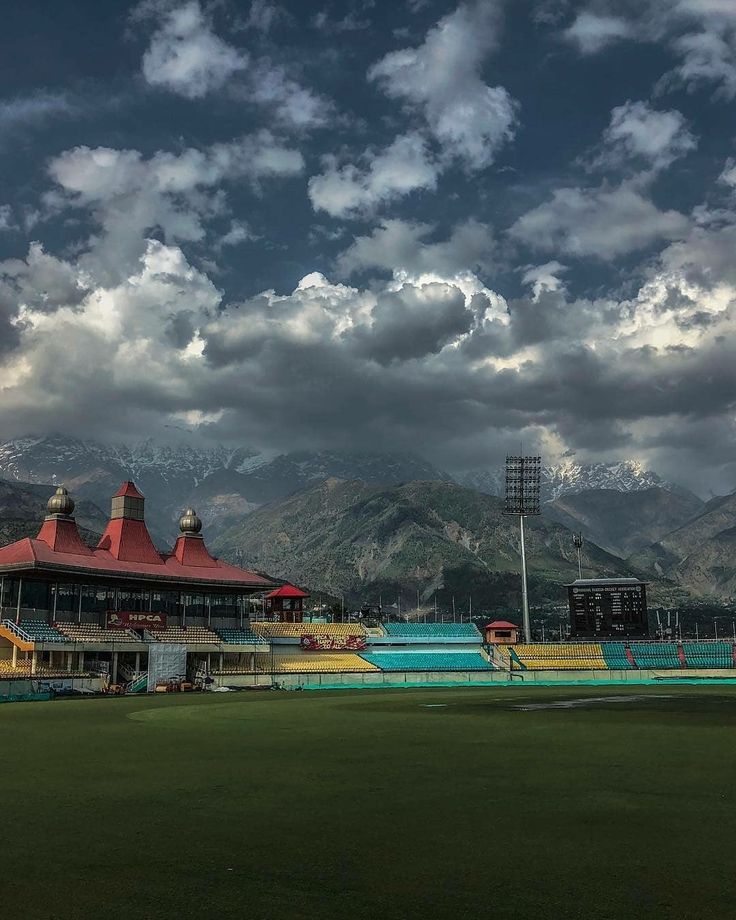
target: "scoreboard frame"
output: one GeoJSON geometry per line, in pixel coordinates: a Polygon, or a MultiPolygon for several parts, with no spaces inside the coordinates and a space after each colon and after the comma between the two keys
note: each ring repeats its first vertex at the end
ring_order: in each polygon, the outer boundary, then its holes
{"type": "Polygon", "coordinates": [[[572,638],[649,638],[649,627],[646,591],[647,583],[635,578],[608,579],[580,579],[567,586],[570,617],[570,634],[572,638]]]}

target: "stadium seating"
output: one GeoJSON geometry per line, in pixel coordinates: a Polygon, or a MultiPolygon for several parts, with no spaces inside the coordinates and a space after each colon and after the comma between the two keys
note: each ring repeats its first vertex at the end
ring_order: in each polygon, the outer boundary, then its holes
{"type": "Polygon", "coordinates": [[[609,669],[618,670],[623,670],[632,669],[633,666],[627,656],[625,644],[620,642],[606,642],[601,644],[606,665],[609,669]]]}
{"type": "Polygon", "coordinates": [[[28,676],[30,673],[30,659],[26,662],[19,657],[15,668],[10,659],[0,659],[0,677],[28,676]]]}
{"type": "Polygon", "coordinates": [[[220,628],[215,630],[223,642],[227,644],[244,644],[265,645],[268,643],[262,637],[249,628],[220,628]]]}
{"type": "Polygon", "coordinates": [[[606,669],[607,665],[601,645],[596,643],[546,643],[526,644],[520,643],[512,647],[518,661],[525,669],[532,670],[550,669],[561,670],[606,669]]]}
{"type": "Polygon", "coordinates": [[[376,666],[355,653],[342,653],[319,652],[288,655],[268,655],[260,654],[256,655],[256,669],[263,672],[284,673],[328,673],[351,672],[365,672],[379,670],[376,666]]]}
{"type": "Polygon", "coordinates": [[[220,644],[222,640],[217,633],[205,626],[190,625],[192,626],[170,626],[162,630],[151,631],[149,635],[155,640],[160,642],[180,644],[220,644]]]}
{"type": "Polygon", "coordinates": [[[680,669],[682,665],[679,658],[677,644],[666,642],[632,642],[629,647],[635,661],[639,668],[647,669],[651,668],[680,669]]]}
{"type": "Polygon", "coordinates": [[[69,641],[67,637],[56,628],[43,620],[22,620],[18,625],[6,620],[4,625],[8,625],[12,629],[20,635],[20,637],[32,642],[41,643],[63,643],[69,641]]]}
{"type": "Polygon", "coordinates": [[[300,639],[303,635],[328,636],[337,638],[347,636],[364,635],[364,631],[361,625],[357,623],[338,624],[334,623],[309,623],[251,622],[251,629],[259,635],[266,639],[275,638],[289,638],[300,639]]]}
{"type": "Polygon", "coordinates": [[[683,642],[683,647],[687,663],[689,668],[733,668],[733,645],[729,642],[683,642]]]}
{"type": "Polygon", "coordinates": [[[490,649],[497,662],[500,662],[502,668],[507,670],[509,666],[509,661],[511,658],[510,645],[500,644],[498,645],[491,645],[490,649]]]}
{"type": "MultiPolygon", "coordinates": [[[[31,662],[30,658],[26,661],[19,657],[15,668],[10,659],[0,659],[0,678],[5,679],[14,678],[31,677],[31,662]]],[[[55,665],[53,667],[39,662],[36,667],[33,676],[40,677],[54,677],[65,676],[71,674],[79,675],[86,672],[81,672],[77,670],[55,665]]]]}
{"type": "Polygon", "coordinates": [[[455,639],[465,639],[470,642],[480,640],[480,633],[472,623],[395,623],[390,622],[382,624],[386,635],[391,637],[412,639],[417,638],[425,639],[432,642],[450,638],[455,639]]]}
{"type": "Polygon", "coordinates": [[[383,671],[480,671],[495,670],[494,666],[482,655],[478,652],[417,653],[411,652],[378,652],[374,653],[363,653],[361,657],[366,661],[383,671]]]}
{"type": "MultiPolygon", "coordinates": [[[[514,668],[534,670],[548,669],[561,670],[588,669],[626,670],[637,669],[681,669],[683,665],[680,659],[678,644],[673,642],[654,642],[632,641],[628,643],[620,642],[547,644],[537,643],[526,645],[522,643],[511,646],[494,646],[495,657],[505,663],[506,668],[510,656],[514,668]]],[[[682,646],[684,650],[688,668],[733,668],[733,648],[730,642],[684,642],[682,646]]]]}
{"type": "Polygon", "coordinates": [[[110,629],[91,624],[77,624],[57,623],[56,627],[62,633],[67,636],[69,640],[80,643],[128,643],[141,641],[140,637],[132,630],[122,629],[110,629]]]}

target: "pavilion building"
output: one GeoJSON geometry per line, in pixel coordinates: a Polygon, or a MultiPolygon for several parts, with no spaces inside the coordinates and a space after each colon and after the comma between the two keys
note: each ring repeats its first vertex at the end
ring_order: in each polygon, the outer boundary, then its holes
{"type": "Polygon", "coordinates": [[[231,565],[211,555],[201,535],[202,522],[191,507],[179,519],[180,532],[171,552],[159,552],[151,538],[144,520],[144,497],[130,480],[113,495],[110,519],[95,549],[84,544],[74,518],[74,503],[65,488],[58,488],[47,504],[48,512],[36,537],[23,539],[0,548],[0,677],[3,661],[17,663],[19,652],[52,666],[58,651],[71,670],[82,670],[86,661],[114,647],[117,652],[136,654],[131,670],[141,671],[141,653],[149,644],[163,641],[185,644],[189,651],[212,650],[220,638],[217,629],[226,630],[231,638],[240,639],[238,651],[255,651],[256,637],[249,637],[246,624],[251,596],[276,589],[280,583],[260,574],[231,565]],[[42,660],[35,657],[41,646],[45,654],[42,660]]]}
{"type": "Polygon", "coordinates": [[[203,524],[191,508],[179,520],[180,533],[170,554],[156,550],[144,521],[144,498],[132,482],[125,482],[113,496],[110,520],[95,550],[82,541],[73,515],[74,503],[65,489],[59,488],[49,501],[47,515],[36,538],[25,538],[0,549],[0,608],[3,618],[60,620],[107,625],[105,621],[110,614],[153,612],[164,616],[168,626],[209,625],[225,619],[228,626],[247,615],[247,599],[254,593],[275,588],[277,583],[261,575],[226,563],[210,555],[200,532],[203,524]]]}

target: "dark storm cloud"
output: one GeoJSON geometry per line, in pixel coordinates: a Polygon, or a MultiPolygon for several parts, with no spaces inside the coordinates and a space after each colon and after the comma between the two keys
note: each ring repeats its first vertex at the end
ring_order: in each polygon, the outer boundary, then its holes
{"type": "Polygon", "coordinates": [[[399,291],[383,293],[378,299],[372,313],[372,324],[370,328],[360,327],[353,333],[352,338],[357,352],[383,365],[398,361],[420,358],[440,352],[447,343],[469,330],[474,320],[474,312],[466,307],[464,294],[454,286],[434,283],[422,286],[405,285],[399,291]]]}
{"type": "Polygon", "coordinates": [[[112,15],[105,5],[82,1],[95,49],[67,30],[64,1],[55,5],[44,28],[69,51],[42,59],[32,53],[20,5],[4,21],[10,80],[0,117],[33,123],[26,145],[0,145],[0,169],[9,177],[0,204],[0,437],[59,429],[82,435],[135,437],[174,425],[198,436],[284,449],[339,445],[417,450],[456,470],[499,456],[520,440],[550,457],[637,457],[658,468],[661,460],[693,481],[701,468],[722,484],[733,453],[736,207],[736,169],[728,126],[734,115],[736,13],[700,0],[511,4],[443,1],[425,7],[378,3],[369,12],[370,30],[335,9],[300,3],[205,4],[196,0],[150,0],[112,15]],[[617,48],[627,66],[613,74],[609,49],[617,48]],[[127,99],[124,108],[102,104],[105,96],[127,99]]]}
{"type": "Polygon", "coordinates": [[[196,333],[196,319],[193,313],[184,311],[177,314],[173,314],[170,318],[166,328],[166,335],[171,344],[178,349],[183,349],[191,342],[196,333]]]}

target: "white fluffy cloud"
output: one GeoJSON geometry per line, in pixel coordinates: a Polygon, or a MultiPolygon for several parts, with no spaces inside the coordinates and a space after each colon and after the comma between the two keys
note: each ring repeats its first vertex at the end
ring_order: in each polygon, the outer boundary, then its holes
{"type": "Polygon", "coordinates": [[[339,273],[346,276],[378,270],[393,277],[394,287],[407,283],[422,285],[434,283],[451,284],[463,293],[467,304],[471,305],[476,295],[482,295],[490,311],[501,316],[505,310],[505,301],[481,281],[479,274],[492,274],[497,247],[491,229],[472,219],[458,223],[446,239],[430,241],[430,237],[436,235],[436,228],[429,224],[392,219],[381,222],[370,234],[356,237],[351,245],[339,255],[335,265],[339,273]]]}
{"type": "Polygon", "coordinates": [[[482,81],[481,72],[485,59],[496,46],[500,22],[499,5],[494,2],[464,3],[430,29],[420,46],[390,53],[371,67],[368,76],[380,86],[388,96],[402,101],[407,109],[422,115],[422,126],[409,129],[382,150],[369,149],[354,163],[343,163],[335,155],[326,159],[324,172],[309,180],[309,195],[314,208],[336,217],[353,217],[372,212],[381,206],[418,190],[435,189],[440,173],[456,157],[469,169],[480,169],[492,163],[500,147],[513,137],[516,120],[516,104],[503,87],[490,87],[482,81]],[[439,145],[439,155],[434,152],[431,143],[439,145]]]}
{"type": "MultiPolygon", "coordinates": [[[[205,13],[199,0],[189,0],[178,5],[167,0],[154,0],[138,7],[133,19],[147,21],[152,19],[157,23],[142,61],[143,76],[149,84],[191,99],[198,99],[216,91],[221,91],[246,104],[256,104],[267,110],[272,121],[298,130],[323,126],[335,108],[330,101],[301,84],[288,73],[284,65],[265,58],[259,58],[227,42],[215,32],[210,16],[205,13]]],[[[278,6],[260,1],[252,4],[244,27],[266,32],[284,14],[278,6]]]]}
{"type": "Polygon", "coordinates": [[[525,266],[522,271],[522,282],[532,287],[532,298],[536,303],[544,293],[552,292],[565,291],[565,283],[559,276],[566,271],[566,266],[554,259],[541,265],[525,266]]]}
{"type": "Polygon", "coordinates": [[[660,240],[673,240],[683,236],[689,227],[689,219],[675,210],[660,211],[635,185],[625,184],[614,188],[604,187],[593,189],[572,187],[555,190],[550,200],[525,213],[510,228],[511,236],[539,251],[566,254],[579,257],[594,256],[603,259],[611,259],[648,246],[660,240]]]}
{"type": "Polygon", "coordinates": [[[625,19],[615,16],[584,11],[580,13],[569,27],[564,32],[565,38],[576,44],[582,54],[593,54],[615,41],[631,36],[631,25],[625,19]]]}
{"type": "Polygon", "coordinates": [[[388,95],[423,113],[427,126],[448,157],[459,157],[469,168],[478,169],[489,165],[502,145],[513,137],[517,105],[505,88],[487,86],[480,77],[483,64],[496,45],[499,27],[499,4],[492,0],[463,3],[452,13],[444,17],[428,32],[422,45],[390,53],[370,68],[369,79],[376,81],[388,95]]]}
{"type": "Polygon", "coordinates": [[[267,60],[255,61],[249,73],[246,86],[235,94],[265,106],[277,122],[298,129],[317,128],[326,125],[329,119],[334,113],[334,107],[330,101],[308,88],[301,85],[294,79],[289,76],[283,67],[267,60]]]}
{"type": "Polygon", "coordinates": [[[736,188],[736,160],[729,158],[725,163],[724,168],[719,177],[719,181],[733,188],[736,188]]]}
{"type": "Polygon", "coordinates": [[[178,154],[161,151],[147,159],[137,150],[79,147],[62,153],[49,163],[49,172],[58,187],[47,199],[52,208],[78,207],[87,210],[96,228],[89,256],[98,268],[104,265],[108,279],[125,274],[142,254],[147,233],[154,229],[160,230],[168,242],[186,241],[195,242],[205,239],[207,220],[227,212],[221,189],[222,184],[244,179],[252,183],[297,175],[303,170],[303,159],[299,152],[280,143],[267,131],[255,135],[201,149],[189,148],[178,154]]]}
{"type": "Polygon", "coordinates": [[[308,188],[311,201],[315,210],[322,210],[335,217],[348,217],[374,210],[378,206],[421,189],[434,189],[437,183],[438,167],[432,158],[424,138],[419,133],[409,133],[398,137],[386,148],[380,152],[368,151],[363,155],[360,167],[349,163],[340,167],[334,156],[327,159],[325,172],[310,179],[308,188]]]}
{"type": "Polygon", "coordinates": [[[691,88],[701,84],[717,86],[720,93],[731,100],[736,94],[736,32],[732,29],[715,28],[711,29],[705,28],[701,31],[684,35],[673,40],[673,47],[681,57],[681,62],[672,72],[671,79],[676,80],[691,88]]]}
{"type": "Polygon", "coordinates": [[[604,133],[600,152],[594,161],[597,166],[621,165],[628,162],[637,167],[643,165],[657,170],[665,168],[678,158],[696,149],[697,141],[688,128],[684,116],[677,110],[657,111],[644,101],[628,101],[612,110],[610,122],[604,133]]]}
{"type": "Polygon", "coordinates": [[[718,93],[730,99],[736,95],[736,5],[730,0],[644,0],[623,10],[619,0],[591,0],[584,9],[577,12],[572,22],[563,32],[564,37],[574,43],[583,54],[597,53],[618,40],[665,43],[678,58],[678,63],[659,81],[662,87],[678,83],[692,89],[699,86],[715,86],[718,93]]]}
{"type": "Polygon", "coordinates": [[[165,11],[144,55],[142,65],[143,74],[149,84],[165,88],[191,99],[200,98],[221,87],[235,74],[247,66],[247,56],[241,51],[228,44],[215,33],[197,0],[191,1],[165,11]]]}
{"type": "MultiPolygon", "coordinates": [[[[135,272],[114,286],[103,286],[70,263],[53,269],[59,277],[45,284],[53,303],[38,300],[34,265],[52,258],[32,247],[18,301],[21,350],[12,353],[3,369],[2,395],[8,415],[28,415],[29,423],[47,425],[57,412],[60,418],[73,406],[80,418],[87,417],[91,426],[107,427],[116,414],[125,425],[128,405],[139,417],[147,412],[143,400],[150,400],[150,411],[173,411],[180,396],[185,404],[191,400],[192,357],[197,353],[196,343],[189,351],[197,326],[215,309],[221,296],[208,279],[189,266],[180,250],[150,240],[135,272]],[[67,302],[63,292],[70,287],[76,291],[75,302],[67,302]],[[70,285],[72,274],[78,273],[78,283],[70,285]]],[[[8,266],[0,263],[0,277],[8,266]]],[[[49,265],[41,265],[48,276],[49,265]]]]}

